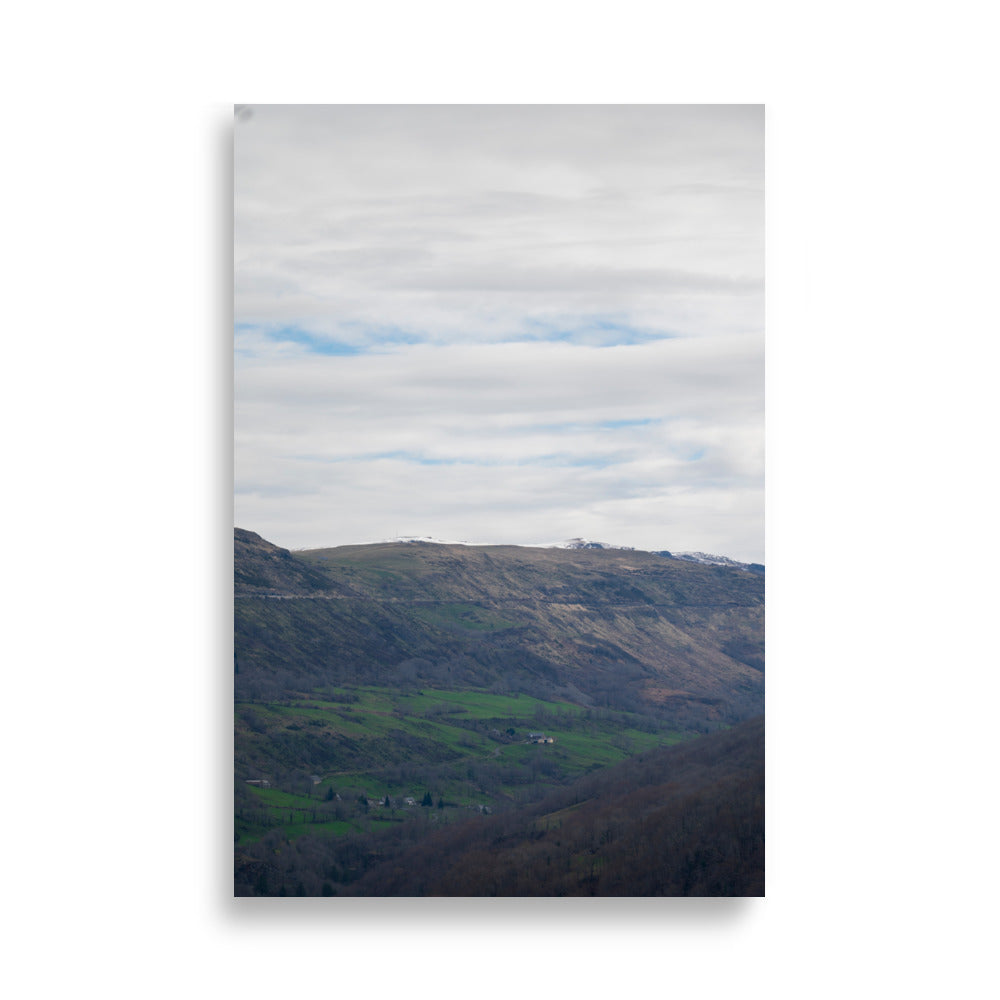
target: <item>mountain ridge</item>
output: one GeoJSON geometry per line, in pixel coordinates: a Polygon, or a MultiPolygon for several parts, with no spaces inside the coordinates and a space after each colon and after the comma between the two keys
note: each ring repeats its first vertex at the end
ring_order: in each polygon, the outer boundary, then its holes
{"type": "MultiPolygon", "coordinates": [[[[648,552],[661,557],[679,559],[711,565],[729,566],[760,573],[764,572],[764,564],[737,560],[730,557],[698,551],[674,551],[663,549],[642,549],[637,547],[597,541],[581,537],[577,537],[558,542],[529,543],[474,542],[463,540],[447,540],[429,536],[396,536],[375,542],[349,543],[333,547],[342,548],[354,545],[425,544],[480,548],[501,547],[588,550],[610,550],[648,552]]],[[[292,550],[297,553],[306,553],[331,547],[319,547],[299,548],[292,550]]]]}
{"type": "Polygon", "coordinates": [[[639,709],[700,725],[737,721],[763,711],[763,578],[738,568],[687,561],[629,549],[558,549],[509,546],[479,547],[386,543],[289,552],[244,529],[235,529],[236,651],[240,668],[237,693],[250,698],[270,688],[318,682],[358,683],[377,670],[386,678],[431,686],[448,684],[524,691],[544,697],[568,698],[579,704],[639,709]]]}

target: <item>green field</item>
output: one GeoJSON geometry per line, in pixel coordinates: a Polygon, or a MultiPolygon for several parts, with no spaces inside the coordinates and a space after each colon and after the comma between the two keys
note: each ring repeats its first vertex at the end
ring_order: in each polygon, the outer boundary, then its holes
{"type": "Polygon", "coordinates": [[[516,627],[518,623],[511,621],[488,609],[467,603],[452,603],[423,606],[413,605],[408,614],[430,625],[453,630],[473,632],[494,632],[516,627]]]}
{"type": "Polygon", "coordinates": [[[288,840],[306,834],[333,836],[377,831],[397,822],[448,822],[482,807],[495,811],[645,750],[678,742],[690,734],[660,727],[648,718],[521,695],[500,694],[482,690],[404,690],[362,685],[299,693],[279,703],[237,704],[235,718],[236,754],[235,829],[237,843],[249,843],[278,828],[288,840]],[[537,744],[538,732],[554,742],[537,744]],[[429,794],[432,808],[421,804],[429,794]]]}

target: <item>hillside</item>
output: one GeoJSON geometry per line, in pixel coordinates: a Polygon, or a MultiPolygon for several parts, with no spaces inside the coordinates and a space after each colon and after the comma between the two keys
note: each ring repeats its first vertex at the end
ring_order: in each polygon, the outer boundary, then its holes
{"type": "Polygon", "coordinates": [[[502,693],[521,692],[587,706],[654,712],[685,724],[734,722],[763,712],[764,582],[760,575],[739,569],[681,561],[656,554],[612,549],[541,549],[507,546],[474,547],[412,543],[379,544],[290,553],[237,528],[235,614],[238,699],[252,701],[319,684],[388,683],[406,686],[491,688],[502,693]]]}
{"type": "Polygon", "coordinates": [[[538,801],[497,815],[472,814],[448,824],[430,825],[424,815],[417,822],[392,825],[379,835],[334,838],[302,837],[292,840],[276,833],[237,853],[236,890],[238,895],[463,896],[759,896],[764,894],[764,726],[759,717],[724,732],[701,737],[671,748],[653,750],[584,777],[538,801]]]}
{"type": "Polygon", "coordinates": [[[725,732],[707,736],[676,747],[652,751],[581,780],[516,813],[448,828],[377,866],[351,887],[351,895],[509,896],[594,895],[615,896],[763,896],[764,846],[764,720],[757,718],[725,732]]]}
{"type": "Polygon", "coordinates": [[[235,887],[238,894],[534,894],[596,892],[603,894],[751,893],[758,882],[756,848],[732,847],[730,815],[750,816],[762,800],[761,774],[740,765],[734,772],[725,729],[763,713],[763,578],[745,567],[696,563],[660,554],[602,547],[541,548],[401,542],[291,553],[239,528],[234,538],[234,787],[235,887]],[[646,882],[605,843],[581,882],[585,838],[611,815],[615,840],[634,861],[667,841],[702,860],[646,882]],[[498,859],[495,882],[482,882],[482,846],[469,819],[488,821],[513,847],[508,875],[498,859]],[[420,871],[438,872],[439,880],[410,884],[383,863],[418,850],[420,871]],[[658,753],[700,745],[703,766],[682,779],[677,756],[664,772],[658,753]],[[646,847],[624,832],[629,815],[644,815],[643,830],[663,828],[646,847]],[[566,834],[553,841],[541,836],[535,822],[557,814],[566,834]],[[730,859],[709,875],[698,844],[730,859]],[[559,880],[541,869],[535,841],[545,840],[545,868],[558,856],[559,880]],[[683,812],[686,841],[674,829],[683,812]]]}

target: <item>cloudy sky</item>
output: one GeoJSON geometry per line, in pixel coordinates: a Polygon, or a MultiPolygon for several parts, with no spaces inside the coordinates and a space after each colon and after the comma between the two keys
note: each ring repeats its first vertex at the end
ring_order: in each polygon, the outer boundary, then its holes
{"type": "Polygon", "coordinates": [[[763,562],[763,109],[759,106],[524,106],[253,106],[237,116],[235,128],[235,522],[281,545],[302,548],[420,535],[476,542],[539,543],[579,536],[647,549],[700,550],[763,562]]]}

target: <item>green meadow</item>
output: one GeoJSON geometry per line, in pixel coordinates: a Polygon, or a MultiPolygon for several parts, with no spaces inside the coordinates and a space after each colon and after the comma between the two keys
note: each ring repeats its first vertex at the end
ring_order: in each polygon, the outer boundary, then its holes
{"type": "Polygon", "coordinates": [[[274,829],[290,840],[305,834],[331,836],[378,832],[399,823],[446,823],[469,814],[470,809],[494,811],[535,798],[552,788],[646,750],[675,743],[692,734],[661,727],[648,717],[602,709],[589,709],[565,702],[479,690],[404,690],[372,686],[345,687],[299,692],[280,702],[236,705],[235,831],[237,843],[252,843],[274,829]],[[553,742],[538,743],[539,733],[553,742]]]}

